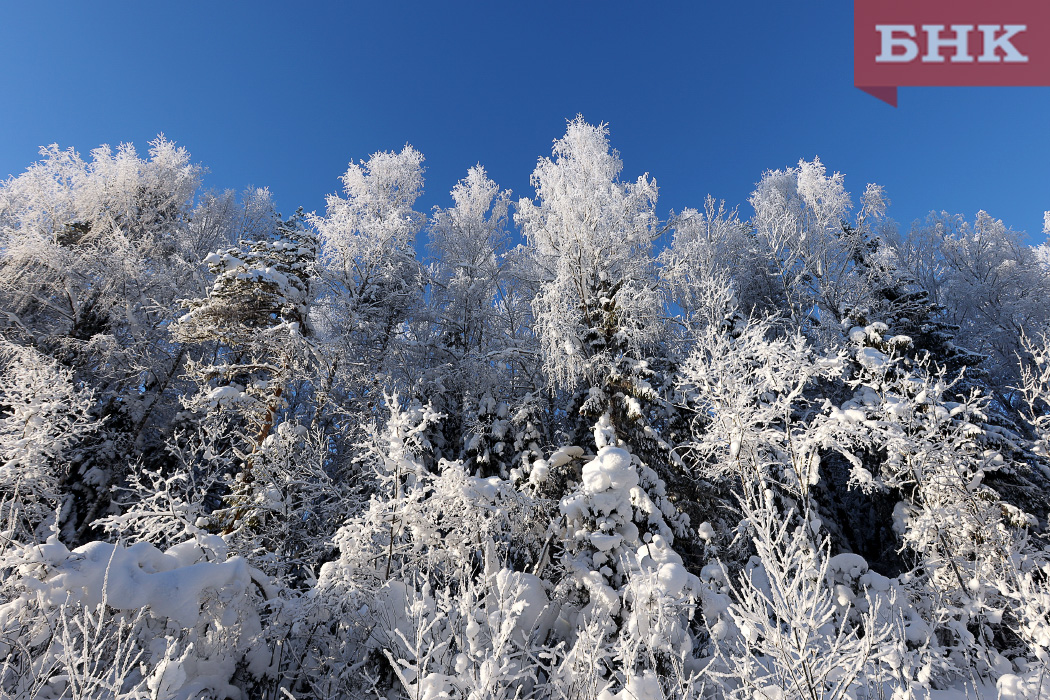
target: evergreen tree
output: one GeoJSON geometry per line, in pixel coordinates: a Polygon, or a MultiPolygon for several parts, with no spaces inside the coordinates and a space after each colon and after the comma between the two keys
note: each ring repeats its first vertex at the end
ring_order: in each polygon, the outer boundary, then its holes
{"type": "Polygon", "coordinates": [[[187,372],[199,386],[198,394],[186,398],[186,407],[228,423],[228,447],[236,455],[237,463],[231,509],[222,515],[222,527],[229,532],[247,523],[253,490],[253,463],[276,425],[285,406],[284,393],[291,380],[309,364],[311,357],[309,310],[312,300],[316,244],[313,233],[305,226],[301,210],[287,221],[278,221],[271,238],[241,241],[241,246],[213,253],[205,259],[215,277],[207,298],[187,302],[189,310],[171,330],[177,341],[205,347],[204,357],[187,361],[187,372]]]}

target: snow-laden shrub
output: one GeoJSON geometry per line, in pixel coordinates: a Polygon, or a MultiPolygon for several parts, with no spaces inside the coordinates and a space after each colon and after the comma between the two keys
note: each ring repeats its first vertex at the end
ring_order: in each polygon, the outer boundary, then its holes
{"type": "Polygon", "coordinates": [[[894,496],[893,528],[915,569],[899,576],[900,590],[927,625],[926,639],[919,642],[913,629],[907,642],[928,648],[929,677],[941,685],[972,671],[996,677],[1013,669],[1009,658],[1017,653],[1015,634],[1003,616],[1012,606],[1002,591],[1018,586],[1026,571],[1038,571],[1040,556],[1024,532],[1035,520],[1004,500],[985,480],[1007,465],[1006,458],[988,434],[988,399],[975,391],[964,397],[953,396],[958,380],[947,382],[944,375],[921,363],[912,366],[897,351],[910,345],[910,338],[888,337],[884,323],[850,330],[853,369],[848,380],[854,394],[845,402],[831,407],[826,428],[840,451],[852,464],[851,483],[865,492],[880,491],[894,496]]]}
{"type": "Polygon", "coordinates": [[[737,479],[778,484],[782,491],[804,498],[819,479],[820,452],[826,446],[819,430],[820,416],[805,393],[818,378],[831,379],[841,374],[840,357],[818,357],[800,334],[784,338],[771,337],[772,327],[768,321],[749,321],[735,336],[716,326],[709,326],[696,335],[693,352],[681,370],[680,387],[696,415],[692,447],[700,456],[704,477],[714,480],[737,479]]]}
{"type": "Polygon", "coordinates": [[[402,408],[395,397],[388,397],[391,416],[383,430],[375,430],[362,461],[371,463],[375,472],[372,496],[361,512],[346,521],[333,538],[340,554],[337,560],[322,566],[321,589],[375,590],[390,579],[408,580],[422,571],[438,580],[459,579],[478,566],[486,540],[497,542],[501,558],[510,556],[509,542],[516,542],[514,555],[529,560],[539,549],[545,523],[536,523],[533,503],[503,478],[469,476],[461,462],[440,461],[435,474],[427,470],[423,458],[429,447],[425,437],[428,427],[440,418],[428,408],[413,404],[402,408]]]}
{"type": "Polygon", "coordinates": [[[248,651],[260,632],[252,570],[242,557],[227,558],[225,543],[217,535],[190,538],[163,551],[146,542],[120,543],[92,542],[70,551],[53,535],[42,544],[22,545],[7,552],[0,561],[5,576],[0,607],[0,689],[7,698],[122,698],[143,697],[194,700],[198,698],[243,698],[234,678],[243,665],[249,673],[266,667],[248,651]]]}
{"type": "MultiPolygon", "coordinates": [[[[329,441],[324,434],[295,423],[283,422],[262,442],[253,460],[253,500],[248,508],[250,516],[241,519],[227,537],[232,551],[242,555],[266,574],[293,587],[309,585],[315,580],[318,567],[331,550],[330,540],[352,502],[353,494],[337,486],[327,470],[329,441]]],[[[221,513],[210,516],[209,521],[221,519],[221,513]]]]}
{"type": "Polygon", "coordinates": [[[370,634],[370,646],[381,650],[404,698],[534,698],[604,700],[646,698],[698,698],[703,687],[701,671],[689,647],[670,650],[661,635],[677,629],[685,612],[682,601],[653,591],[661,586],[654,575],[628,584],[635,605],[634,622],[621,634],[610,637],[607,623],[598,615],[585,616],[540,577],[498,566],[491,555],[496,549],[490,546],[484,572],[467,582],[464,588],[438,587],[419,581],[389,581],[379,592],[370,613],[378,623],[370,634]],[[648,628],[641,625],[643,595],[650,597],[644,607],[648,628]]]}
{"type": "Polygon", "coordinates": [[[709,605],[716,618],[708,618],[715,655],[708,671],[726,697],[779,699],[836,700],[853,697],[871,681],[886,678],[884,664],[892,667],[901,660],[899,654],[894,655],[893,626],[881,609],[885,601],[865,590],[863,609],[850,616],[855,598],[833,582],[828,542],[814,535],[820,529],[816,521],[777,512],[772,491],[767,489],[741,498],[742,513],[752,534],[756,555],[734,583],[722,572],[733,601],[726,605],[709,605]]]}
{"type": "Polygon", "coordinates": [[[596,618],[604,621],[607,633],[615,636],[620,626],[627,627],[627,634],[642,635],[653,645],[653,652],[690,653],[692,642],[685,630],[688,620],[662,620],[656,626],[648,610],[654,599],[688,600],[696,597],[698,580],[686,571],[681,558],[673,549],[674,533],[666,521],[676,515],[669,507],[666,514],[649,494],[660,495],[663,483],[618,440],[606,413],[595,426],[595,439],[599,447],[598,454],[583,466],[579,486],[561,500],[560,509],[564,519],[563,554],[560,563],[570,582],[585,593],[587,603],[578,613],[581,621],[596,618]]]}
{"type": "Polygon", "coordinates": [[[426,583],[392,581],[385,585],[377,601],[376,616],[380,621],[372,634],[407,697],[510,698],[532,694],[552,658],[544,645],[556,612],[550,605],[544,583],[536,576],[497,567],[489,558],[486,572],[461,588],[433,588],[426,583]]]}
{"type": "MultiPolygon", "coordinates": [[[[333,538],[339,557],[321,567],[318,583],[310,597],[330,613],[312,644],[324,652],[306,654],[308,664],[320,664],[333,682],[316,680],[317,688],[334,687],[341,692],[361,692],[370,683],[399,687],[404,692],[443,687],[442,675],[456,674],[457,665],[474,669],[477,684],[495,683],[487,669],[495,662],[479,656],[488,643],[479,639],[502,640],[493,654],[509,653],[510,630],[492,615],[527,616],[540,613],[547,593],[536,577],[498,565],[513,557],[521,567],[534,565],[545,531],[538,530],[531,502],[504,479],[469,476],[461,462],[440,461],[437,474],[427,470],[423,461],[426,428],[439,417],[418,404],[402,407],[390,396],[391,417],[384,429],[375,431],[366,457],[375,468],[373,495],[363,511],[346,521],[333,538]],[[519,612],[503,609],[502,602],[525,585],[519,612]],[[488,618],[467,622],[476,609],[487,610],[488,618]],[[448,635],[460,634],[459,641],[449,648],[448,635]],[[478,623],[487,629],[481,637],[472,631],[478,623]],[[360,670],[348,678],[342,670],[355,666],[360,670]],[[364,667],[357,666],[363,658],[371,659],[364,667]]],[[[515,652],[520,655],[522,639],[515,633],[515,652]]]]}
{"type": "Polygon", "coordinates": [[[1035,433],[1034,451],[1042,458],[1044,470],[1050,462],[1050,333],[1038,339],[1026,337],[1022,338],[1022,348],[1031,361],[1022,364],[1022,390],[1027,406],[1032,427],[1035,433]]]}
{"type": "Polygon", "coordinates": [[[34,349],[13,344],[0,336],[0,525],[1,541],[27,541],[45,531],[57,512],[68,506],[61,483],[68,467],[67,450],[98,425],[88,414],[93,402],[92,391],[74,384],[71,371],[34,349]]]}

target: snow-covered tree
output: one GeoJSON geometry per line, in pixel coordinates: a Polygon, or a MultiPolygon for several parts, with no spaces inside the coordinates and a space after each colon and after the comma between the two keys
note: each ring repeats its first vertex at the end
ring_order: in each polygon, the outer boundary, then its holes
{"type": "Polygon", "coordinates": [[[375,381],[376,373],[392,373],[404,358],[399,342],[400,327],[422,298],[423,272],[414,252],[415,239],[427,217],[411,208],[423,190],[423,155],[408,145],[400,152],[376,152],[366,161],[350,164],[342,179],[344,196],[328,195],[324,216],[310,215],[309,223],[317,229],[322,255],[322,277],[326,288],[315,312],[315,323],[326,354],[326,360],[334,374],[344,378],[349,397],[358,400],[368,393],[375,409],[382,393],[375,381]]]}
{"type": "MultiPolygon", "coordinates": [[[[187,302],[190,310],[171,328],[175,340],[207,349],[204,357],[187,361],[187,372],[199,386],[198,394],[183,398],[188,409],[232,417],[232,429],[238,436],[229,444],[238,460],[238,491],[252,489],[254,461],[276,425],[285,403],[284,393],[292,379],[310,363],[310,325],[308,320],[317,250],[313,233],[304,225],[301,213],[277,225],[271,238],[242,242],[241,246],[213,253],[205,259],[216,277],[206,298],[187,302]]],[[[241,502],[230,513],[223,527],[235,530],[254,508],[241,502]]],[[[252,499],[245,493],[239,493],[237,500],[252,499]]]]}
{"type": "Polygon", "coordinates": [[[1050,460],[1050,334],[1042,336],[1037,340],[1028,336],[1022,337],[1022,346],[1029,361],[1023,363],[1021,368],[1022,388],[1029,413],[1031,425],[1034,430],[1035,444],[1033,450],[1044,459],[1050,460]]]}
{"type": "Polygon", "coordinates": [[[0,304],[5,312],[0,322],[10,338],[34,347],[74,370],[75,381],[84,383],[96,393],[93,415],[103,421],[101,429],[77,450],[75,474],[94,474],[92,483],[73,480],[69,486],[80,493],[69,516],[76,524],[77,538],[86,537],[91,522],[106,506],[108,488],[125,476],[124,454],[140,455],[149,460],[161,459],[164,436],[179,407],[178,394],[185,390],[179,378],[185,353],[169,339],[168,327],[178,315],[177,299],[203,292],[198,270],[200,255],[190,223],[203,169],[190,161],[188,151],[161,137],[151,142],[148,157],[140,157],[130,144],[94,149],[89,160],[54,145],[41,150],[42,159],[23,174],[0,183],[0,304]]]}
{"type": "Polygon", "coordinates": [[[617,152],[610,149],[606,125],[594,127],[579,117],[569,123],[566,135],[554,143],[553,158],[541,158],[532,176],[537,200],[520,199],[515,219],[530,245],[542,276],[542,287],[533,302],[537,333],[542,343],[545,366],[553,381],[569,389],[582,382],[599,383],[617,356],[628,350],[637,357],[659,338],[661,312],[650,248],[658,232],[655,206],[657,195],[656,182],[643,175],[634,182],[619,181],[622,163],[617,152]]]}
{"type": "Polygon", "coordinates": [[[503,257],[508,245],[507,229],[510,191],[502,191],[489,179],[481,166],[473,166],[452,191],[454,206],[448,209],[436,208],[428,230],[430,250],[436,261],[430,266],[431,302],[443,331],[442,337],[450,352],[475,353],[485,348],[501,330],[495,321],[501,294],[503,257]]]}
{"type": "MultiPolygon", "coordinates": [[[[453,450],[442,450],[444,456],[458,456],[454,443],[466,440],[461,447],[475,454],[492,430],[491,448],[500,451],[502,416],[493,423],[491,401],[497,401],[503,413],[528,390],[535,389],[536,357],[520,294],[513,288],[514,257],[508,255],[509,191],[501,191],[480,166],[475,166],[452,190],[454,206],[448,209],[435,208],[428,230],[430,254],[435,258],[428,268],[427,308],[425,322],[413,324],[415,341],[426,348],[426,357],[415,360],[426,368],[415,391],[447,416],[442,427],[453,450]]],[[[482,447],[481,458],[497,456],[490,449],[482,447]]],[[[511,456],[509,447],[503,461],[508,463],[511,456]]]]}
{"type": "MultiPolygon", "coordinates": [[[[87,434],[98,428],[98,422],[89,415],[95,401],[91,391],[74,383],[72,371],[33,349],[16,345],[0,337],[0,524],[8,541],[31,542],[50,527],[62,527],[71,507],[68,485],[71,467],[70,450],[87,434]]],[[[81,476],[89,481],[98,476],[85,474],[81,476]]]]}
{"type": "Polygon", "coordinates": [[[404,405],[393,395],[385,398],[391,415],[382,429],[374,425],[364,457],[374,470],[375,487],[365,509],[347,521],[335,536],[338,558],[322,567],[317,591],[332,607],[354,611],[365,605],[376,614],[362,622],[367,629],[359,636],[352,615],[336,623],[343,628],[332,641],[334,658],[370,657],[372,665],[385,669],[386,682],[401,686],[403,693],[422,692],[423,686],[456,687],[467,697],[469,687],[491,683],[502,686],[514,677],[513,668],[494,667],[486,658],[510,656],[519,674],[531,656],[523,653],[537,632],[534,627],[548,599],[540,579],[520,573],[522,568],[535,566],[544,532],[530,500],[501,478],[471,476],[460,462],[442,461],[436,470],[427,469],[424,455],[432,450],[426,436],[430,425],[441,418],[431,408],[410,402],[404,405]]]}
{"type": "MultiPolygon", "coordinates": [[[[175,299],[184,294],[198,260],[193,254],[187,232],[193,198],[200,184],[201,167],[191,163],[186,150],[161,137],[151,143],[149,160],[140,159],[131,144],[122,144],[115,153],[106,145],[92,152],[92,161],[84,162],[76,152],[52,146],[41,150],[44,159],[0,186],[0,235],[3,252],[0,280],[8,328],[64,354],[101,385],[123,393],[143,382],[143,373],[173,362],[162,342],[175,299]],[[95,368],[96,357],[107,365],[104,371],[95,368]]],[[[122,398],[144,398],[126,394],[122,398]]]]}
{"type": "Polygon", "coordinates": [[[686,209],[672,219],[674,233],[671,243],[659,256],[661,278],[669,306],[676,307],[675,322],[681,325],[687,349],[692,334],[708,326],[730,321],[738,314],[747,315],[772,311],[770,301],[778,296],[771,285],[779,283],[770,272],[768,263],[760,253],[749,225],[740,220],[736,210],[728,211],[724,202],[717,202],[709,195],[702,211],[686,209]]]}
{"type": "Polygon", "coordinates": [[[826,169],[819,159],[800,161],[796,168],[766,172],[750,197],[750,202],[755,211],[753,222],[756,234],[779,283],[778,297],[787,315],[798,325],[810,327],[839,321],[849,308],[864,302],[865,290],[864,281],[851,274],[854,249],[860,242],[854,237],[844,236],[842,225],[853,205],[841,174],[826,175],[826,169]]]}
{"type": "Polygon", "coordinates": [[[1021,350],[1020,339],[1023,333],[1038,334],[1050,323],[1050,312],[1044,302],[1050,285],[1050,267],[1040,261],[1038,249],[1025,243],[1022,234],[1009,229],[1002,223],[981,210],[972,222],[945,213],[934,214],[910,232],[904,250],[904,260],[923,286],[944,309],[947,320],[959,328],[958,337],[960,344],[988,356],[995,389],[1007,393],[1007,386],[1016,381],[1016,357],[1021,350]]]}

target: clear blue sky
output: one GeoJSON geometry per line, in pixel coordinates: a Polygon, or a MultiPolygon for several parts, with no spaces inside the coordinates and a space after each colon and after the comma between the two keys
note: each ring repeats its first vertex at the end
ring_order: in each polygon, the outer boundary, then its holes
{"type": "Polygon", "coordinates": [[[134,142],[142,154],[158,131],[188,148],[196,161],[211,169],[205,185],[219,189],[269,185],[283,211],[320,209],[349,161],[411,143],[427,157],[427,192],[421,207],[449,204],[448,190],[477,161],[516,196],[532,195],[528,174],[575,114],[610,123],[613,144],[623,156],[626,178],[650,171],[661,188],[660,212],[701,204],[706,193],[742,206],[763,171],[819,156],[830,169],[844,172],[855,196],[872,180],[885,186],[893,202],[890,215],[905,224],[933,209],[972,215],[981,208],[1040,242],[1043,211],[1050,208],[1050,88],[902,88],[897,110],[852,87],[852,3],[845,0],[800,2],[629,2],[229,2],[39,2],[6,2],[0,8],[0,177],[22,172],[45,143],[73,146],[84,154],[101,143],[134,142]]]}

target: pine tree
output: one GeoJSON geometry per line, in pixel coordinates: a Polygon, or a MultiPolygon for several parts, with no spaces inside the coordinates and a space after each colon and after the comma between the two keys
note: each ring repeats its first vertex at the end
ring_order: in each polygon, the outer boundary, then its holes
{"type": "Polygon", "coordinates": [[[285,405],[283,395],[290,381],[309,364],[311,353],[311,327],[308,319],[317,249],[313,233],[304,225],[301,210],[287,221],[279,221],[271,238],[241,241],[240,247],[216,252],[205,259],[215,277],[207,298],[187,302],[190,309],[173,328],[173,337],[180,342],[206,347],[213,357],[187,361],[187,373],[201,387],[196,395],[186,399],[186,407],[229,422],[230,446],[239,461],[230,504],[236,506],[222,515],[223,529],[230,531],[242,525],[252,493],[253,461],[274,428],[285,405]]]}

